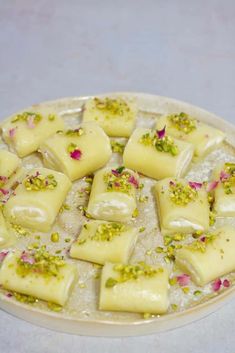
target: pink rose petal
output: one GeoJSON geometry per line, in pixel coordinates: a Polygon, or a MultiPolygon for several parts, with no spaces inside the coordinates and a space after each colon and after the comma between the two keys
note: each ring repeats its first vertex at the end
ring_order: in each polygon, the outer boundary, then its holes
{"type": "Polygon", "coordinates": [[[1,188],[0,187],[0,192],[4,195],[5,195],[9,194],[9,190],[8,190],[1,188]]]}
{"type": "Polygon", "coordinates": [[[212,284],[212,288],[214,292],[219,291],[220,287],[221,287],[222,283],[221,279],[216,279],[212,284]]]}
{"type": "Polygon", "coordinates": [[[28,128],[32,129],[35,128],[34,117],[34,115],[30,115],[27,119],[27,124],[28,128]]]}
{"type": "Polygon", "coordinates": [[[28,263],[32,265],[33,264],[35,263],[35,259],[29,254],[24,251],[23,251],[20,258],[21,258],[21,259],[24,263],[28,263]]]}
{"type": "Polygon", "coordinates": [[[131,183],[135,188],[138,188],[139,184],[136,178],[132,175],[131,175],[128,180],[130,184],[131,183]]]}
{"type": "Polygon", "coordinates": [[[169,182],[170,186],[175,186],[175,182],[171,181],[169,182]]]}
{"type": "Polygon", "coordinates": [[[113,175],[117,176],[121,175],[120,174],[117,170],[113,169],[111,171],[113,175]]]}
{"type": "Polygon", "coordinates": [[[157,130],[156,133],[159,139],[160,139],[164,138],[166,131],[166,126],[163,126],[165,127],[161,130],[157,130]]]}
{"type": "Polygon", "coordinates": [[[183,275],[180,275],[176,277],[177,281],[180,286],[184,286],[188,285],[190,280],[190,276],[186,274],[181,274],[183,275]]]}
{"type": "Polygon", "coordinates": [[[3,251],[1,252],[0,253],[0,262],[2,262],[7,255],[8,253],[8,251],[3,251]]]}
{"type": "Polygon", "coordinates": [[[1,182],[6,183],[8,180],[9,179],[5,176],[0,176],[0,181],[3,181],[1,182]]]}
{"type": "Polygon", "coordinates": [[[9,137],[12,138],[14,137],[16,132],[16,128],[12,128],[10,129],[9,130],[9,137]]]}
{"type": "Polygon", "coordinates": [[[11,298],[13,295],[11,293],[7,293],[6,296],[6,297],[11,298]]]}
{"type": "Polygon", "coordinates": [[[206,241],[206,237],[204,236],[200,238],[200,241],[205,242],[206,241]]]}
{"type": "Polygon", "coordinates": [[[227,288],[228,287],[230,286],[230,281],[227,279],[225,279],[222,284],[223,284],[223,286],[227,288]]]}
{"type": "Polygon", "coordinates": [[[211,181],[213,182],[209,182],[207,186],[207,192],[211,192],[213,190],[217,187],[219,182],[217,181],[211,181]]]}
{"type": "Polygon", "coordinates": [[[79,149],[75,149],[74,151],[70,153],[70,156],[72,159],[79,160],[81,159],[82,153],[79,149]]]}
{"type": "Polygon", "coordinates": [[[202,183],[197,182],[193,182],[189,181],[189,186],[194,189],[197,190],[201,188],[202,187],[202,183]]]}
{"type": "Polygon", "coordinates": [[[120,187],[120,183],[119,182],[115,182],[114,184],[116,187],[120,187]]]}
{"type": "Polygon", "coordinates": [[[220,174],[220,181],[222,181],[222,182],[226,180],[230,177],[230,174],[229,174],[222,170],[220,174]]]}

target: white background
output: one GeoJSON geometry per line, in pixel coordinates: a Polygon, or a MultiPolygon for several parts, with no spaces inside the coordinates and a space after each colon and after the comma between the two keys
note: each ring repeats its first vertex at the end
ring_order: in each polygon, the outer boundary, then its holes
{"type": "MultiPolygon", "coordinates": [[[[234,121],[235,99],[235,0],[229,0],[115,0],[36,0],[0,0],[0,118],[27,106],[45,100],[68,96],[94,94],[112,91],[131,91],[151,93],[177,98],[200,106],[217,114],[230,121],[234,121]]],[[[200,321],[174,331],[144,337],[115,339],[80,337],[57,333],[28,324],[1,311],[0,316],[0,353],[68,353],[105,352],[186,353],[235,353],[235,300],[217,312],[200,321]]]]}

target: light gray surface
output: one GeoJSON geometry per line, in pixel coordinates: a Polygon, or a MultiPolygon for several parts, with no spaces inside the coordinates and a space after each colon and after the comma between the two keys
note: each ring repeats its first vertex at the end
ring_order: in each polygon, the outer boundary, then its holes
{"type": "MultiPolygon", "coordinates": [[[[169,96],[193,103],[211,111],[229,120],[234,122],[235,98],[235,24],[235,2],[227,0],[183,0],[173,1],[141,0],[65,1],[53,0],[0,0],[0,118],[33,103],[66,96],[84,95],[112,91],[136,91],[169,96]]],[[[83,352],[147,352],[189,353],[194,352],[235,353],[234,317],[235,300],[218,312],[198,322],[170,332],[138,338],[112,339],[80,337],[57,333],[28,324],[0,311],[0,353],[46,352],[51,353],[83,352]]]]}

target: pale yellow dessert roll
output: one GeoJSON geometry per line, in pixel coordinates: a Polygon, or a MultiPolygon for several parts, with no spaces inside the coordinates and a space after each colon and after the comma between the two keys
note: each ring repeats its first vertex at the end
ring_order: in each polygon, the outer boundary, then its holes
{"type": "Polygon", "coordinates": [[[202,157],[204,156],[220,145],[225,138],[225,133],[213,127],[201,122],[187,114],[182,112],[182,113],[163,116],[157,120],[156,127],[157,129],[161,129],[165,126],[168,134],[176,138],[193,144],[195,148],[195,152],[194,153],[195,157],[202,157]]]}
{"type": "Polygon", "coordinates": [[[16,187],[15,192],[6,203],[4,209],[4,214],[8,221],[14,224],[17,224],[27,228],[42,231],[48,231],[52,225],[62,205],[71,186],[71,183],[67,176],[61,173],[45,168],[37,168],[32,170],[31,170],[21,184],[16,187]]]}
{"type": "Polygon", "coordinates": [[[209,227],[209,206],[207,194],[204,186],[199,183],[192,183],[182,179],[175,179],[167,178],[156,183],[155,188],[155,195],[157,203],[157,208],[161,230],[163,234],[172,234],[178,232],[182,232],[186,233],[199,230],[207,230],[209,227]]]}
{"type": "Polygon", "coordinates": [[[100,310],[121,311],[143,313],[162,314],[166,312],[169,306],[168,291],[168,271],[162,267],[151,267],[143,263],[130,265],[106,263],[102,270],[101,284],[100,288],[99,307],[100,310]]]}
{"type": "Polygon", "coordinates": [[[110,221],[125,222],[130,220],[137,206],[136,203],[136,190],[138,187],[138,175],[132,171],[123,167],[115,169],[105,168],[96,173],[93,180],[87,211],[93,218],[97,219],[110,221]]]}
{"type": "Polygon", "coordinates": [[[55,134],[44,141],[38,150],[42,153],[44,164],[46,167],[60,171],[67,175],[72,181],[83,177],[88,174],[93,172],[102,167],[104,167],[109,160],[112,154],[112,152],[109,138],[97,124],[93,122],[86,122],[80,127],[55,134]]]}
{"type": "Polygon", "coordinates": [[[0,270],[0,283],[5,289],[22,294],[29,295],[39,299],[58,304],[63,306],[67,301],[73,284],[76,279],[77,274],[77,270],[75,266],[67,263],[58,257],[47,253],[51,257],[45,257],[46,252],[37,252],[36,256],[30,253],[24,252],[16,251],[14,252],[9,252],[2,263],[0,270]]]}
{"type": "Polygon", "coordinates": [[[156,179],[160,179],[172,176],[175,177],[181,177],[186,173],[193,155],[193,145],[189,143],[185,142],[166,136],[162,138],[157,138],[157,132],[154,130],[143,128],[137,128],[131,136],[125,148],[123,156],[123,162],[126,167],[137,171],[149,177],[156,179]],[[158,144],[158,149],[156,148],[156,144],[158,144]]]}
{"type": "Polygon", "coordinates": [[[129,137],[135,125],[137,112],[137,108],[134,102],[128,101],[120,97],[116,98],[111,98],[108,97],[104,98],[99,98],[89,99],[85,104],[83,116],[83,121],[94,121],[98,123],[104,130],[109,136],[124,137],[129,137]]]}
{"type": "Polygon", "coordinates": [[[42,113],[34,112],[23,112],[11,117],[1,124],[2,134],[4,141],[17,153],[19,157],[23,157],[33,152],[37,151],[38,147],[44,140],[57,131],[64,129],[64,122],[62,118],[51,113],[45,109],[42,113]]]}
{"type": "Polygon", "coordinates": [[[81,232],[78,237],[77,241],[72,244],[70,251],[70,257],[97,263],[102,265],[106,262],[118,262],[127,263],[132,252],[137,239],[138,233],[136,228],[115,222],[95,221],[90,221],[83,225],[81,232]]]}
{"type": "Polygon", "coordinates": [[[235,270],[235,258],[234,254],[235,250],[235,231],[233,227],[229,226],[224,226],[210,233],[203,234],[201,238],[196,240],[189,245],[185,245],[180,249],[176,251],[176,265],[183,271],[191,276],[193,281],[198,285],[203,286],[211,281],[231,272],[235,270]]]}
{"type": "Polygon", "coordinates": [[[235,217],[235,163],[231,163],[227,162],[228,163],[223,163],[218,166],[214,171],[212,175],[212,182],[218,182],[216,186],[213,191],[214,197],[214,201],[213,208],[215,212],[218,217],[235,217]]]}

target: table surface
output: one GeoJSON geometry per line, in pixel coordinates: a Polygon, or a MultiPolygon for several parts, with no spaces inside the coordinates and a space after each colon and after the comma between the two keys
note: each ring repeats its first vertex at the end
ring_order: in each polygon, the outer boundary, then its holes
{"type": "MultiPolygon", "coordinates": [[[[221,116],[230,121],[234,121],[235,100],[235,28],[234,24],[235,12],[235,0],[199,0],[195,1],[181,0],[66,0],[39,0],[35,2],[30,0],[0,0],[0,116],[1,118],[33,103],[68,96],[75,96],[115,91],[130,91],[150,93],[172,97],[198,105],[221,116]]],[[[34,326],[13,317],[4,312],[0,311],[0,353],[11,353],[46,352],[50,353],[81,352],[111,353],[129,351],[152,353],[196,352],[235,353],[235,337],[234,333],[235,319],[235,300],[217,312],[197,322],[173,331],[144,337],[111,339],[74,336],[55,332],[34,326]]]]}

